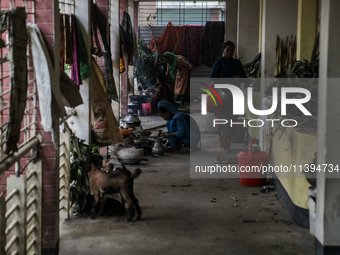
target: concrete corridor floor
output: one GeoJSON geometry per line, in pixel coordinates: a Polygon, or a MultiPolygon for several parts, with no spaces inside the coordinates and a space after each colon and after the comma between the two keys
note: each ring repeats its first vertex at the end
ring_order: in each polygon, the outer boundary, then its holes
{"type": "MultiPolygon", "coordinates": [[[[240,186],[240,179],[191,179],[189,171],[190,156],[188,152],[181,154],[166,154],[161,157],[149,157],[149,161],[138,166],[144,171],[134,182],[134,191],[143,212],[141,221],[130,223],[126,223],[127,215],[121,216],[100,216],[94,220],[87,218],[74,218],[60,223],[60,235],[59,254],[64,255],[70,254],[95,255],[117,254],[122,255],[167,255],[188,254],[203,255],[207,254],[236,255],[314,255],[314,238],[309,234],[309,230],[296,226],[290,222],[287,211],[276,197],[275,192],[261,193],[262,187],[250,187],[240,186]]],[[[217,135],[205,134],[202,139],[208,139],[211,144],[210,148],[216,151],[216,156],[226,156],[218,147],[217,135]]],[[[133,171],[135,167],[130,166],[127,168],[133,171]]],[[[207,152],[203,150],[202,157],[207,152]]]]}

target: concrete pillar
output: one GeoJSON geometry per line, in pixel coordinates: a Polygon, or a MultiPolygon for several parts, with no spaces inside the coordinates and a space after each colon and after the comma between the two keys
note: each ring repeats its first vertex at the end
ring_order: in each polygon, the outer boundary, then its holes
{"type": "Polygon", "coordinates": [[[316,33],[317,11],[317,0],[299,0],[298,7],[298,16],[297,39],[297,60],[306,60],[310,61],[313,49],[316,33]]]}
{"type": "Polygon", "coordinates": [[[260,0],[238,0],[238,12],[237,35],[237,57],[241,59],[242,63],[245,64],[251,62],[258,53],[259,21],[259,14],[260,0]]]}
{"type": "MultiPolygon", "coordinates": [[[[292,35],[295,36],[297,31],[297,20],[298,0],[263,0],[262,5],[262,22],[261,57],[261,78],[271,78],[274,76],[274,72],[276,60],[276,44],[278,35],[282,38],[292,35]]],[[[272,80],[270,79],[261,79],[261,98],[263,98],[265,90],[271,84],[272,80]]],[[[259,138],[261,147],[264,148],[265,136],[265,132],[264,128],[261,128],[259,138]]]]}
{"type": "Polygon", "coordinates": [[[263,0],[260,0],[259,18],[259,39],[258,48],[258,52],[261,52],[262,48],[262,26],[263,10],[263,0]]]}
{"type": "Polygon", "coordinates": [[[228,40],[234,42],[235,46],[237,43],[237,20],[238,0],[226,0],[226,4],[225,21],[225,36],[226,41],[228,40]]]}
{"type": "MultiPolygon", "coordinates": [[[[75,108],[77,111],[77,116],[72,116],[73,124],[71,127],[77,137],[85,140],[86,144],[90,144],[91,140],[91,130],[90,126],[91,124],[90,120],[91,116],[90,107],[90,102],[89,85],[91,82],[91,77],[82,81],[84,82],[80,87],[80,93],[82,97],[84,104],[80,105],[75,108]]],[[[91,65],[91,53],[90,49],[91,37],[91,25],[90,21],[91,13],[91,1],[75,0],[75,14],[80,22],[84,40],[86,45],[89,58],[88,60],[91,65]]]]}
{"type": "MultiPolygon", "coordinates": [[[[321,7],[320,42],[319,95],[318,122],[318,141],[317,164],[328,164],[339,165],[339,149],[340,138],[339,134],[340,130],[340,113],[338,96],[340,92],[339,80],[340,72],[338,67],[340,63],[340,54],[339,50],[340,44],[340,16],[338,12],[340,8],[340,1],[336,0],[322,0],[321,7]]],[[[340,254],[340,181],[338,172],[332,173],[327,172],[323,173],[318,173],[317,188],[317,208],[316,231],[315,235],[316,239],[316,248],[315,255],[321,255],[326,254],[330,255],[335,254],[340,254]]]]}
{"type": "Polygon", "coordinates": [[[286,38],[286,36],[294,35],[295,37],[297,29],[297,14],[298,4],[297,0],[263,0],[262,19],[262,43],[261,74],[261,78],[270,78],[274,76],[274,72],[276,56],[276,48],[277,34],[282,38],[286,38]]]}

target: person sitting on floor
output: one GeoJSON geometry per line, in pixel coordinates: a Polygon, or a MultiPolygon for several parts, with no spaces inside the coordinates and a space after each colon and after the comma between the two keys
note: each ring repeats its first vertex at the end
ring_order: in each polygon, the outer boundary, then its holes
{"type": "Polygon", "coordinates": [[[189,147],[193,149],[197,149],[198,142],[200,141],[200,131],[198,126],[194,119],[188,114],[184,113],[180,111],[171,103],[167,101],[163,100],[158,103],[159,115],[166,121],[166,125],[168,132],[163,134],[163,137],[168,138],[171,147],[166,150],[168,152],[178,152],[182,146],[189,147]]]}

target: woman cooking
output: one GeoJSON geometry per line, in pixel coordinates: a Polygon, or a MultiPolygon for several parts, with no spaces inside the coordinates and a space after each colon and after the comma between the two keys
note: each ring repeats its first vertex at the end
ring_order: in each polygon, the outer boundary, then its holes
{"type": "Polygon", "coordinates": [[[174,55],[174,54],[169,52],[165,52],[163,55],[163,59],[167,64],[167,70],[166,75],[170,74],[173,79],[175,79],[175,86],[174,91],[175,97],[175,101],[180,101],[182,105],[183,107],[186,99],[187,99],[190,83],[190,73],[193,67],[192,66],[187,59],[186,59],[182,56],[178,55],[174,55]]]}
{"type": "MultiPolygon", "coordinates": [[[[234,43],[230,41],[226,41],[222,46],[222,52],[223,56],[218,59],[214,64],[212,68],[211,78],[233,78],[246,77],[245,70],[244,72],[243,66],[240,60],[234,59],[235,47],[234,43]]],[[[229,90],[222,90],[221,92],[222,106],[215,107],[215,104],[208,97],[207,104],[207,110],[210,112],[215,112],[217,118],[222,119],[231,119],[235,120],[235,117],[233,115],[233,98],[229,90]]],[[[219,137],[220,145],[227,153],[232,153],[231,148],[231,138],[233,134],[233,129],[228,125],[219,125],[218,133],[219,137]]]]}
{"type": "Polygon", "coordinates": [[[184,113],[178,110],[174,105],[167,101],[163,100],[158,103],[159,114],[163,119],[167,121],[166,125],[168,132],[163,134],[163,138],[168,138],[171,147],[167,149],[167,152],[178,152],[182,146],[189,147],[193,149],[197,149],[198,142],[200,139],[200,131],[198,126],[196,122],[192,118],[189,114],[184,113]]]}

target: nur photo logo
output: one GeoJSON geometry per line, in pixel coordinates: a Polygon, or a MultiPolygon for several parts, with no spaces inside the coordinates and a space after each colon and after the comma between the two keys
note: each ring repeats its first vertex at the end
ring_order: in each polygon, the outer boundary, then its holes
{"type": "MultiPolygon", "coordinates": [[[[233,114],[243,116],[245,113],[245,106],[247,106],[250,112],[255,115],[262,116],[268,116],[274,113],[278,107],[278,87],[272,87],[272,92],[271,96],[272,100],[272,106],[268,109],[256,109],[253,100],[253,87],[247,87],[247,95],[246,102],[243,91],[238,86],[230,84],[215,84],[214,87],[202,82],[196,82],[203,85],[207,88],[199,88],[208,94],[201,94],[201,115],[207,115],[207,101],[208,95],[212,98],[216,107],[217,105],[214,95],[220,100],[220,106],[224,106],[220,96],[215,89],[221,89],[228,90],[231,94],[232,98],[233,114]],[[212,92],[208,91],[209,88],[212,92]]],[[[312,116],[310,112],[303,104],[307,103],[311,98],[311,94],[310,91],[304,88],[296,87],[281,87],[280,114],[282,116],[287,116],[287,105],[293,105],[299,109],[305,116],[312,116]],[[289,98],[289,94],[300,94],[299,98],[289,98]]],[[[252,119],[247,121],[248,126],[253,127],[259,127],[263,126],[265,122],[271,122],[273,127],[275,122],[279,122],[281,119],[265,119],[261,118],[259,119],[252,119]]],[[[242,120],[240,123],[232,120],[222,119],[213,119],[213,126],[220,125],[230,124],[230,126],[237,125],[242,125],[246,128],[246,120],[242,120]]],[[[281,121],[281,125],[285,127],[294,127],[298,125],[297,119],[285,119],[281,121]]]]}

